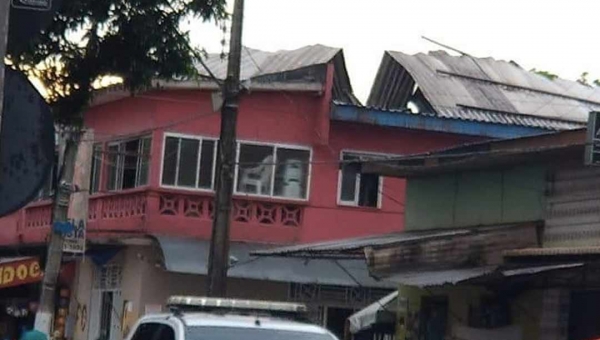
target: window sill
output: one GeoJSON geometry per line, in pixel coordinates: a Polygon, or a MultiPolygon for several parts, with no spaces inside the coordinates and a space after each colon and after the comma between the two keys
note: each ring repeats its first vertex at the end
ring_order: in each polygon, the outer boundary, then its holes
{"type": "MultiPolygon", "coordinates": [[[[270,202],[280,204],[306,205],[310,204],[309,203],[308,199],[297,199],[277,197],[258,195],[253,194],[235,193],[234,191],[233,196],[234,199],[242,200],[246,200],[266,202],[270,202]]],[[[170,186],[166,186],[162,185],[164,186],[160,186],[160,191],[168,193],[189,194],[194,194],[208,196],[214,196],[215,194],[214,190],[170,186]]]]}
{"type": "Polygon", "coordinates": [[[254,200],[258,201],[267,202],[271,202],[281,204],[306,205],[310,204],[309,203],[308,199],[298,199],[279,197],[268,196],[252,194],[238,193],[233,192],[233,198],[238,199],[254,200]]]}
{"type": "Polygon", "coordinates": [[[150,189],[150,185],[143,185],[145,186],[140,186],[138,187],[125,189],[115,190],[100,191],[96,192],[90,194],[90,197],[98,197],[111,196],[125,194],[129,194],[133,193],[144,192],[150,189]]]}
{"type": "Polygon", "coordinates": [[[374,207],[362,206],[349,204],[339,203],[338,201],[337,206],[338,208],[352,210],[357,210],[367,212],[380,212],[382,208],[378,207],[374,207]]]}

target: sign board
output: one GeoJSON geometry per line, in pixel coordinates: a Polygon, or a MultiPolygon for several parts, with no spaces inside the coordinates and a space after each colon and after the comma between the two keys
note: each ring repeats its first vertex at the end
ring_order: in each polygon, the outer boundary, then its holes
{"type": "Polygon", "coordinates": [[[0,216],[4,216],[19,209],[27,204],[38,195],[39,191],[47,180],[55,160],[54,135],[54,124],[51,111],[41,95],[34,88],[25,75],[6,66],[5,71],[4,102],[3,104],[2,129],[0,136],[0,186],[0,216]]]}
{"type": "Polygon", "coordinates": [[[72,231],[65,235],[63,250],[65,252],[79,254],[85,253],[86,239],[86,227],[88,215],[89,197],[89,188],[91,169],[91,165],[93,154],[93,132],[88,129],[82,136],[78,147],[73,178],[73,183],[77,189],[76,192],[72,193],[68,211],[68,218],[73,223],[74,227],[72,231]]]}
{"type": "Polygon", "coordinates": [[[50,11],[52,8],[52,0],[11,0],[12,7],[16,8],[29,10],[46,11],[50,11]]]}
{"type": "Polygon", "coordinates": [[[590,112],[588,120],[587,133],[585,152],[585,165],[600,165],[600,112],[590,112]]]}
{"type": "Polygon", "coordinates": [[[69,232],[65,236],[63,247],[63,251],[71,253],[81,254],[85,253],[86,237],[86,221],[82,220],[76,220],[72,221],[74,227],[73,231],[69,232]]]}
{"type": "Polygon", "coordinates": [[[41,281],[43,275],[38,260],[34,258],[28,258],[10,262],[0,263],[0,289],[9,287],[18,286],[24,284],[34,283],[40,281],[41,281]]]}
{"type": "Polygon", "coordinates": [[[18,54],[23,51],[32,40],[41,35],[41,32],[49,28],[55,15],[61,7],[62,0],[11,0],[9,19],[9,28],[7,49],[9,54],[18,54]]]}

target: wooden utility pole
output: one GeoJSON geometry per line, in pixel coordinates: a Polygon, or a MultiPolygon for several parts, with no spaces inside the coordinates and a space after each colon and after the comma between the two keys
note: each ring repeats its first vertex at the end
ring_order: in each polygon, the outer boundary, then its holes
{"type": "MultiPolygon", "coordinates": [[[[71,194],[76,188],[73,181],[76,170],[76,159],[78,156],[78,148],[80,132],[76,132],[68,133],[66,140],[64,160],[60,171],[61,175],[56,186],[55,191],[53,205],[51,230],[49,236],[50,238],[48,247],[40,300],[39,309],[36,314],[34,328],[39,331],[49,335],[52,328],[52,321],[55,310],[56,288],[59,273],[61,266],[65,236],[63,233],[55,229],[56,223],[64,223],[68,222],[68,213],[71,194]]],[[[83,184],[82,188],[87,188],[89,181],[88,177],[88,182],[83,184]]]]}
{"type": "Polygon", "coordinates": [[[5,60],[7,46],[9,29],[9,19],[11,4],[11,0],[0,0],[0,127],[1,123],[3,114],[4,89],[5,73],[5,67],[4,58],[5,60]]]}
{"type": "Polygon", "coordinates": [[[228,68],[223,90],[223,105],[221,111],[221,125],[219,149],[217,163],[215,206],[208,269],[208,280],[207,295],[212,296],[225,296],[227,273],[229,265],[229,238],[235,163],[236,145],[236,129],[240,88],[240,69],[242,45],[242,29],[244,0],[235,0],[230,39],[230,51],[228,61],[228,68]]]}

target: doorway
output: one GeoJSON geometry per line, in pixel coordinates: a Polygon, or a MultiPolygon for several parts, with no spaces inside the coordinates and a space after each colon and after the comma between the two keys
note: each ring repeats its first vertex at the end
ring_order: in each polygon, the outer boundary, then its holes
{"type": "Polygon", "coordinates": [[[326,314],[325,322],[326,328],[330,331],[340,339],[344,339],[346,323],[346,320],[354,313],[354,309],[343,308],[327,307],[326,314]]]}
{"type": "Polygon", "coordinates": [[[448,301],[447,297],[436,297],[438,296],[431,297],[423,297],[421,303],[421,315],[419,319],[419,334],[421,335],[420,339],[429,340],[444,340],[447,326],[448,305],[448,301]]]}
{"type": "Polygon", "coordinates": [[[576,291],[571,293],[571,301],[569,309],[569,340],[587,340],[600,338],[600,307],[600,291],[576,291]]]}

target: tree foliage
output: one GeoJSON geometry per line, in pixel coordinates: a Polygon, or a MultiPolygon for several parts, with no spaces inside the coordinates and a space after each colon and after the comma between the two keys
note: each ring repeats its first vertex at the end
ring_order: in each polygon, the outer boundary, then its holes
{"type": "Polygon", "coordinates": [[[181,32],[181,23],[185,20],[195,19],[220,21],[226,18],[225,0],[64,0],[50,27],[21,53],[9,57],[19,68],[32,74],[41,80],[48,92],[48,98],[58,123],[72,125],[81,123],[81,115],[92,97],[94,82],[107,75],[121,77],[125,86],[134,92],[150,85],[153,78],[166,78],[187,77],[195,74],[194,55],[189,42],[189,32],[181,32]]]}
{"type": "Polygon", "coordinates": [[[534,68],[529,71],[532,72],[542,76],[552,81],[559,77],[555,74],[548,71],[540,70],[536,70],[538,69],[534,68]]]}

